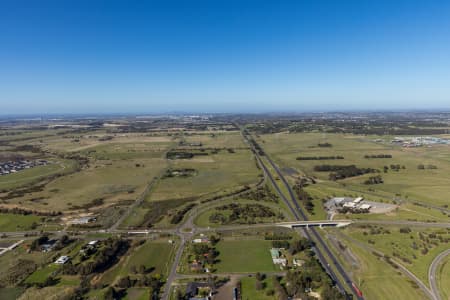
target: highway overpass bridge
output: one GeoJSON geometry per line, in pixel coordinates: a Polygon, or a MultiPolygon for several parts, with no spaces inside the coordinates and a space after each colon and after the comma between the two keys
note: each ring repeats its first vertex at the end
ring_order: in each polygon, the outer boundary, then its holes
{"type": "Polygon", "coordinates": [[[287,222],[277,223],[276,226],[278,226],[290,228],[297,228],[301,227],[305,228],[314,227],[342,227],[350,225],[353,222],[350,220],[319,220],[317,221],[303,221],[287,222]]]}

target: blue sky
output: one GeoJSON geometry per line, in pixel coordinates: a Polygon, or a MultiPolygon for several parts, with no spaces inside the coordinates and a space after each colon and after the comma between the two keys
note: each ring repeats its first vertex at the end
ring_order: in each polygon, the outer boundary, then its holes
{"type": "Polygon", "coordinates": [[[291,112],[337,110],[450,109],[450,1],[300,1],[203,1],[199,0],[179,1],[68,1],[0,0],[0,114],[21,113],[152,113],[177,111],[198,112],[253,112],[276,111],[291,112]]]}

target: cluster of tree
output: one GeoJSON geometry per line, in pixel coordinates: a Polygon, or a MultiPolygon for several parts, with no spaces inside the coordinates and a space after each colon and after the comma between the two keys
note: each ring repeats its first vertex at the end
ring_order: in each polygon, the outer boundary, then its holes
{"type": "Polygon", "coordinates": [[[371,176],[367,179],[364,182],[364,184],[368,185],[379,184],[383,183],[383,179],[382,179],[381,175],[377,175],[375,176],[371,176]]]}
{"type": "Polygon", "coordinates": [[[420,164],[416,167],[420,170],[429,169],[437,169],[437,166],[433,165],[430,164],[425,166],[424,164],[420,164]]]}
{"type": "Polygon", "coordinates": [[[26,215],[45,216],[58,216],[62,215],[62,212],[58,211],[51,211],[47,212],[32,210],[22,208],[14,207],[15,208],[0,207],[0,213],[5,213],[22,215],[26,215]]]}
{"type": "Polygon", "coordinates": [[[200,243],[196,244],[192,244],[192,255],[193,253],[195,259],[198,261],[202,262],[204,264],[214,265],[217,261],[217,256],[218,258],[219,253],[214,246],[215,245],[204,243],[200,243]]]}
{"type": "Polygon", "coordinates": [[[340,294],[338,290],[333,287],[332,282],[328,275],[317,261],[312,259],[303,264],[301,268],[294,271],[287,271],[285,288],[288,296],[294,298],[309,299],[307,293],[312,289],[317,290],[322,288],[322,293],[321,295],[322,299],[334,299],[338,300],[342,299],[346,299],[346,295],[340,294]]]}
{"type": "Polygon", "coordinates": [[[296,160],[335,160],[344,159],[344,157],[342,156],[319,156],[301,157],[302,156],[298,157],[297,156],[296,160]]]}
{"type": "Polygon", "coordinates": [[[27,277],[34,272],[38,268],[35,262],[31,260],[17,259],[19,260],[12,260],[10,264],[9,263],[9,268],[4,270],[0,275],[0,287],[11,286],[15,285],[23,281],[27,277]]]}
{"type": "Polygon", "coordinates": [[[389,234],[391,233],[389,229],[386,229],[382,227],[377,226],[367,225],[366,229],[367,227],[369,230],[369,232],[364,231],[363,234],[364,235],[370,234],[371,235],[385,234],[389,234]]]}
{"type": "Polygon", "coordinates": [[[311,241],[305,238],[299,238],[301,239],[297,239],[291,242],[289,247],[288,250],[291,255],[295,255],[296,253],[304,251],[310,249],[313,245],[311,241]]]}
{"type": "Polygon", "coordinates": [[[398,172],[401,169],[405,169],[407,168],[403,165],[397,164],[392,164],[389,166],[385,166],[383,167],[385,174],[390,168],[390,170],[398,172]]]}
{"type": "Polygon", "coordinates": [[[273,240],[271,243],[273,248],[281,248],[288,249],[290,246],[290,244],[288,240],[273,240]]]}
{"type": "Polygon", "coordinates": [[[116,286],[117,288],[122,289],[127,289],[133,287],[149,287],[152,289],[152,293],[156,295],[160,292],[159,291],[163,284],[162,278],[160,274],[156,274],[151,276],[147,275],[143,275],[137,278],[130,278],[130,276],[126,276],[122,277],[117,281],[116,286]]]}
{"type": "Polygon", "coordinates": [[[282,285],[280,281],[280,278],[276,276],[273,276],[272,279],[273,283],[274,293],[276,295],[276,299],[283,300],[288,300],[289,298],[287,293],[285,289],[282,285]]]}
{"type": "Polygon", "coordinates": [[[329,179],[335,181],[341,179],[345,179],[345,178],[358,176],[369,173],[373,173],[377,171],[376,170],[371,168],[359,168],[354,165],[317,165],[314,167],[314,171],[319,172],[333,172],[329,174],[329,179]]]}
{"type": "MultiPolygon", "coordinates": [[[[233,223],[255,223],[257,218],[269,218],[277,216],[277,215],[271,208],[260,204],[247,204],[231,203],[229,204],[223,205],[215,208],[218,211],[231,211],[228,215],[218,212],[211,214],[209,218],[210,222],[224,224],[222,225],[233,223]]],[[[279,218],[283,218],[281,212],[278,216],[279,218]]]]}
{"type": "Polygon", "coordinates": [[[318,147],[324,148],[328,148],[332,147],[332,144],[327,142],[323,143],[318,143],[318,147]]]}
{"type": "Polygon", "coordinates": [[[129,241],[127,240],[116,238],[109,238],[102,242],[102,246],[98,249],[96,255],[89,260],[81,263],[77,265],[72,265],[70,262],[63,265],[62,272],[65,274],[72,275],[77,274],[84,275],[88,275],[94,273],[101,272],[107,269],[113,265],[118,259],[121,256],[126,252],[130,245],[129,241]]]}
{"type": "Polygon", "coordinates": [[[312,214],[314,210],[314,204],[312,201],[313,199],[311,195],[303,189],[303,184],[299,183],[297,183],[293,186],[293,190],[295,191],[297,197],[303,204],[305,208],[308,212],[312,214]]]}
{"type": "Polygon", "coordinates": [[[340,213],[343,214],[349,213],[358,214],[368,213],[369,211],[369,209],[363,209],[356,207],[351,208],[347,207],[340,207],[336,210],[340,213]]]}
{"type": "Polygon", "coordinates": [[[410,233],[411,232],[411,228],[407,227],[401,227],[400,229],[400,233],[410,233]]]}
{"type": "Polygon", "coordinates": [[[189,204],[180,210],[177,211],[172,217],[170,222],[172,223],[170,224],[179,224],[182,220],[187,212],[197,205],[196,203],[192,203],[190,204],[189,204]]]}
{"type": "Polygon", "coordinates": [[[194,157],[194,155],[192,152],[178,151],[170,151],[166,153],[166,158],[169,159],[190,159],[194,157]]]}
{"type": "Polygon", "coordinates": [[[265,282],[264,281],[266,277],[266,275],[259,272],[258,271],[255,275],[256,282],[255,285],[255,289],[257,290],[261,290],[265,288],[266,286],[265,282]]]}
{"type": "Polygon", "coordinates": [[[379,154],[375,155],[373,154],[371,155],[364,155],[364,158],[369,159],[377,159],[388,158],[392,158],[392,155],[390,154],[379,154]]]}
{"type": "Polygon", "coordinates": [[[12,151],[15,152],[25,152],[40,153],[42,152],[40,147],[36,146],[38,145],[24,144],[26,145],[20,145],[15,147],[12,151]]]}
{"type": "Polygon", "coordinates": [[[70,208],[75,209],[88,209],[93,207],[100,206],[104,204],[104,198],[95,198],[89,202],[82,205],[74,205],[70,208]]]}
{"type": "Polygon", "coordinates": [[[33,241],[30,246],[30,250],[35,251],[39,251],[41,250],[41,246],[49,241],[49,239],[48,235],[43,235],[34,240],[33,241]]]}
{"type": "Polygon", "coordinates": [[[312,242],[309,240],[305,238],[301,238],[292,241],[284,240],[272,240],[272,247],[277,248],[281,248],[288,249],[288,250],[291,255],[295,255],[296,253],[304,251],[310,249],[312,246],[312,242]]]}
{"type": "Polygon", "coordinates": [[[265,240],[291,240],[293,238],[291,234],[285,233],[266,233],[264,237],[265,240]]]}
{"type": "Polygon", "coordinates": [[[240,196],[240,198],[244,197],[243,198],[251,200],[260,201],[274,202],[276,203],[280,202],[278,197],[267,184],[263,186],[260,186],[254,190],[251,190],[240,196]]]}
{"type": "Polygon", "coordinates": [[[168,169],[162,177],[164,178],[179,177],[187,177],[194,176],[197,172],[195,169],[191,168],[185,168],[181,169],[168,169]]]}

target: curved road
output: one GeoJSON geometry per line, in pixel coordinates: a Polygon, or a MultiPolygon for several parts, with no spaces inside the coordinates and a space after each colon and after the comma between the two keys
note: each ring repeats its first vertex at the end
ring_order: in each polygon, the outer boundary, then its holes
{"type": "Polygon", "coordinates": [[[436,280],[436,276],[437,270],[440,264],[446,257],[446,256],[450,255],[450,249],[447,249],[447,250],[441,253],[434,259],[429,268],[428,277],[429,283],[432,291],[434,295],[434,299],[438,300],[442,300],[441,295],[439,291],[438,285],[436,280]]]}

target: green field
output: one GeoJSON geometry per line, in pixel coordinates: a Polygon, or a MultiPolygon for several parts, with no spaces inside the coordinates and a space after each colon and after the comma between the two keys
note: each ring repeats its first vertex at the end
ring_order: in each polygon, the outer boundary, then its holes
{"type": "Polygon", "coordinates": [[[419,229],[411,228],[411,233],[399,233],[400,227],[390,226],[388,227],[383,227],[383,230],[389,230],[391,233],[371,234],[369,229],[357,228],[351,227],[344,229],[345,233],[358,240],[362,241],[371,247],[378,250],[394,259],[402,264],[426,284],[428,284],[428,268],[434,258],[440,253],[449,248],[450,232],[444,229],[419,229]],[[424,253],[422,252],[426,246],[428,252],[424,253]]]}
{"type": "Polygon", "coordinates": [[[33,223],[37,224],[41,222],[41,217],[33,215],[28,215],[8,214],[0,213],[0,231],[6,231],[4,232],[15,231],[22,231],[31,230],[33,223]]]}
{"type": "Polygon", "coordinates": [[[439,206],[448,205],[445,195],[450,194],[450,182],[448,175],[450,168],[450,148],[446,145],[437,145],[430,147],[404,148],[387,143],[392,137],[387,136],[383,137],[384,142],[373,142],[381,137],[373,136],[363,136],[347,134],[335,134],[309,133],[295,134],[279,133],[262,135],[259,140],[266,151],[282,166],[293,167],[301,173],[317,177],[319,181],[317,188],[324,182],[328,181],[328,172],[317,172],[313,170],[314,166],[323,164],[338,165],[349,165],[354,164],[358,167],[374,168],[383,171],[383,166],[393,164],[399,164],[406,167],[398,172],[390,170],[386,173],[380,173],[384,180],[384,184],[372,185],[364,185],[363,181],[371,174],[341,180],[338,182],[347,185],[341,190],[352,191],[363,191],[368,192],[370,188],[389,201],[395,196],[408,200],[424,202],[439,206]],[[338,156],[344,156],[342,160],[295,160],[299,156],[338,156]],[[367,159],[363,156],[367,154],[391,154],[393,158],[377,159],[367,159]],[[418,170],[418,164],[435,165],[438,169],[428,170],[418,170]],[[332,143],[332,147],[326,148],[316,147],[320,143],[332,143]]]}
{"type": "Polygon", "coordinates": [[[252,239],[254,240],[222,240],[216,245],[216,249],[220,252],[218,258],[220,261],[216,266],[218,273],[237,272],[267,272],[280,270],[273,264],[269,250],[271,249],[271,242],[269,241],[252,239]]]}
{"type": "Polygon", "coordinates": [[[234,153],[230,154],[225,149],[216,154],[212,154],[205,156],[194,157],[193,159],[187,159],[171,161],[170,167],[176,169],[191,168],[197,170],[197,175],[190,177],[180,177],[166,178],[160,181],[158,185],[149,197],[148,201],[154,201],[183,198],[198,197],[204,195],[218,193],[222,192],[226,190],[231,190],[235,187],[256,183],[259,172],[256,166],[253,156],[249,150],[238,150],[234,153]]]}
{"type": "Polygon", "coordinates": [[[53,264],[49,264],[49,265],[37,270],[32,274],[25,280],[25,283],[30,284],[43,284],[47,279],[49,277],[57,271],[60,267],[59,265],[53,264]]]}
{"type": "Polygon", "coordinates": [[[346,244],[351,247],[352,252],[356,255],[360,264],[360,268],[352,270],[353,277],[366,299],[395,299],[399,300],[424,299],[426,298],[421,291],[421,290],[410,283],[408,278],[403,275],[388,264],[375,256],[370,252],[355,245],[346,244]]]}

